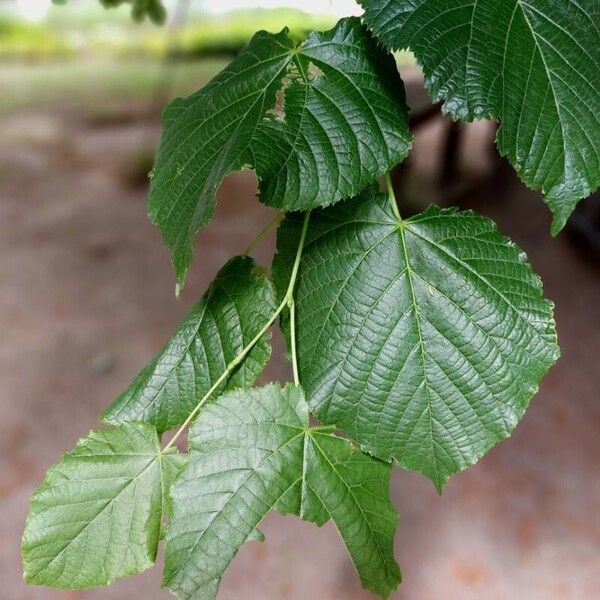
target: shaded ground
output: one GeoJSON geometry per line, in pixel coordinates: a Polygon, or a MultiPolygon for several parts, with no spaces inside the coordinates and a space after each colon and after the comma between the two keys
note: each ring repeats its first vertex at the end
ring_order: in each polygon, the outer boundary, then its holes
{"type": "MultiPolygon", "coordinates": [[[[233,175],[222,188],[217,218],[203,235],[183,298],[175,301],[173,273],[159,234],[146,218],[143,176],[149,145],[158,136],[158,125],[133,118],[100,122],[67,112],[27,113],[0,119],[0,505],[0,600],[77,600],[168,599],[169,593],[159,589],[160,567],[107,589],[75,592],[28,588],[21,583],[19,543],[29,498],[49,465],[96,423],[96,417],[162,345],[172,329],[230,255],[243,249],[270,214],[253,199],[254,181],[250,174],[233,175]]],[[[523,189],[508,169],[480,192],[472,206],[498,219],[501,229],[523,246],[545,282],[546,294],[555,301],[563,358],[544,381],[540,392],[516,433],[473,468],[453,478],[440,498],[430,483],[416,474],[396,472],[392,495],[402,517],[395,547],[405,580],[395,599],[417,600],[592,599],[600,588],[600,542],[598,457],[600,453],[600,373],[597,366],[600,349],[600,279],[597,267],[572,248],[565,236],[550,240],[549,218],[538,196],[523,189]]],[[[223,580],[221,600],[358,600],[372,597],[361,590],[339,538],[331,525],[321,528],[271,514],[262,527],[268,541],[245,545],[223,580]]],[[[417,146],[415,163],[428,173],[439,124],[427,129],[417,146]]],[[[283,380],[290,375],[279,345],[266,378],[283,380]]],[[[273,246],[270,239],[256,254],[267,263],[273,246]]]]}

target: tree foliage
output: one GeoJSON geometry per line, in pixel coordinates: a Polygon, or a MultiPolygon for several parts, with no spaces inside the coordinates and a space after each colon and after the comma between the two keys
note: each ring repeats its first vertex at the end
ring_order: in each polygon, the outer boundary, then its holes
{"type": "Polygon", "coordinates": [[[430,93],[435,100],[444,100],[446,112],[456,119],[497,118],[501,124],[497,140],[499,152],[508,158],[524,182],[531,187],[542,191],[554,216],[553,233],[561,230],[579,200],[596,190],[600,184],[600,20],[597,0],[469,0],[459,3],[449,0],[359,0],[365,9],[365,21],[387,48],[411,48],[422,65],[430,93]]]}
{"type": "MultiPolygon", "coordinates": [[[[214,599],[223,573],[243,543],[260,539],[260,521],[273,509],[320,525],[333,520],[365,587],[385,599],[401,581],[392,546],[397,517],[389,497],[389,475],[394,464],[426,474],[440,490],[451,475],[471,465],[515,429],[544,375],[559,356],[552,305],[522,251],[482,215],[433,206],[410,218],[401,217],[388,172],[408,154],[412,142],[403,87],[390,50],[409,47],[422,65],[429,91],[454,119],[498,118],[498,147],[529,186],[542,191],[554,215],[553,232],[558,232],[577,203],[600,184],[600,11],[593,0],[464,0],[361,0],[365,17],[343,19],[329,32],[313,33],[296,45],[287,33],[257,32],[247,48],[202,90],[168,105],[149,198],[149,215],[162,231],[181,288],[192,260],[196,233],[211,220],[221,180],[234,171],[252,167],[259,181],[259,200],[281,211],[271,224],[281,222],[272,272],[274,290],[264,270],[246,255],[230,260],[160,352],[102,416],[111,426],[87,435],[51,469],[32,501],[23,542],[24,576],[29,583],[68,588],[96,587],[151,566],[164,526],[166,543],[164,582],[180,599],[214,599]],[[270,358],[269,330],[279,319],[287,339],[294,383],[251,388],[270,358]],[[174,451],[189,426],[187,455],[174,451]],[[378,192],[376,180],[385,175],[387,192],[378,192]],[[159,434],[178,428],[168,442],[161,443],[159,434]]],[[[132,0],[134,14],[162,20],[161,2],[132,0]]]]}

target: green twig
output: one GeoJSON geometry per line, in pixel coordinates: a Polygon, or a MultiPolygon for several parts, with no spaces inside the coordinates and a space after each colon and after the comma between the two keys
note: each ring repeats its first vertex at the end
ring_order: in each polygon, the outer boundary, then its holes
{"type": "Polygon", "coordinates": [[[284,213],[280,210],[272,220],[268,222],[253,240],[249,244],[243,254],[244,257],[251,253],[254,249],[264,237],[268,233],[272,227],[277,225],[284,218],[284,213]]]}
{"type": "MultiPolygon", "coordinates": [[[[302,230],[290,279],[285,296],[282,301],[266,323],[256,335],[227,366],[225,370],[196,405],[189,415],[162,451],[163,453],[173,446],[182,433],[195,417],[212,395],[242,361],[273,324],[286,306],[290,307],[294,306],[293,294],[307,232],[310,215],[310,211],[306,211],[302,230]]],[[[297,366],[295,356],[295,332],[293,333],[292,352],[294,371],[294,379],[297,386],[299,382],[297,376],[297,366]]]]}
{"type": "Polygon", "coordinates": [[[295,311],[295,301],[293,295],[288,303],[290,315],[290,334],[291,356],[292,367],[293,371],[294,383],[298,387],[300,384],[298,366],[297,359],[296,336],[295,311]]]}

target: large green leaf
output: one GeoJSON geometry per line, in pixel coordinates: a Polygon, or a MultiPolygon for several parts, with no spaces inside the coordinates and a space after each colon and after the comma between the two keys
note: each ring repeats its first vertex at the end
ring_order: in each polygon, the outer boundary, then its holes
{"type": "Polygon", "coordinates": [[[228,393],[207,406],[193,426],[190,435],[190,461],[172,488],[173,516],[167,535],[164,583],[181,599],[211,600],[215,597],[222,574],[241,546],[253,533],[265,514],[272,508],[293,513],[320,525],[332,518],[347,547],[364,586],[383,597],[387,597],[400,581],[399,569],[393,558],[393,538],[397,516],[389,500],[388,490],[390,467],[353,448],[348,441],[334,436],[326,430],[309,427],[308,409],[301,389],[290,385],[283,390],[274,384],[262,388],[228,393]]]}
{"type": "Polygon", "coordinates": [[[600,186],[600,12],[598,0],[382,0],[359,0],[365,9],[365,22],[388,48],[411,48],[424,69],[427,84],[434,100],[446,100],[445,108],[454,118],[466,119],[495,117],[502,121],[497,140],[500,152],[507,156],[525,183],[533,188],[542,190],[554,215],[553,232],[561,230],[578,201],[600,186]]]}
{"type": "Polygon", "coordinates": [[[60,588],[87,588],[108,584],[116,578],[141,572],[153,564],[156,556],[166,495],[184,458],[172,451],[161,454],[156,430],[148,424],[128,423],[117,427],[92,432],[80,440],[76,447],[49,470],[43,483],[33,496],[23,540],[24,579],[27,583],[60,588]]]}
{"type": "MultiPolygon", "coordinates": [[[[206,293],[183,321],[162,351],[143,369],[130,386],[103,414],[104,420],[111,423],[139,420],[152,423],[160,433],[181,424],[230,363],[264,326],[275,311],[274,296],[270,282],[250,257],[234,257],[223,267],[206,293]]],[[[270,346],[266,335],[254,347],[243,362],[223,385],[219,391],[250,385],[262,371],[270,356],[270,346]]]]}
{"type": "Polygon", "coordinates": [[[173,101],[164,112],[164,129],[153,177],[149,201],[149,216],[158,225],[171,252],[180,285],[191,262],[195,234],[213,215],[217,188],[228,173],[250,166],[255,168],[259,181],[260,199],[268,205],[288,209],[303,209],[330,204],[357,193],[377,175],[386,171],[405,157],[411,144],[403,87],[392,57],[380,48],[357,18],[343,19],[329,33],[312,33],[302,45],[295,47],[286,30],[278,34],[257,33],[246,50],[205,87],[190,97],[173,101]]]}
{"type": "MultiPolygon", "coordinates": [[[[518,247],[499,234],[493,222],[472,212],[458,212],[433,206],[423,213],[399,223],[385,194],[372,191],[328,209],[312,213],[296,287],[297,341],[300,378],[311,407],[323,423],[335,425],[357,440],[365,450],[383,459],[395,458],[402,466],[424,472],[440,490],[450,475],[472,464],[498,441],[509,436],[537,389],[539,380],[558,356],[551,303],[542,297],[541,284],[518,247]]],[[[278,292],[283,293],[299,235],[300,221],[291,214],[280,228],[273,278],[278,292]]]]}

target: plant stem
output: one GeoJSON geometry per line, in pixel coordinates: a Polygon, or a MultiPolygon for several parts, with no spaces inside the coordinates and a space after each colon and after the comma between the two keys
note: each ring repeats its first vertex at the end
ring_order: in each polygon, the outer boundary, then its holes
{"type": "Polygon", "coordinates": [[[293,371],[294,383],[298,387],[300,384],[298,366],[297,359],[296,336],[295,311],[295,301],[292,295],[292,299],[288,302],[288,306],[290,314],[290,333],[291,355],[291,359],[293,371]]]}
{"type": "Polygon", "coordinates": [[[252,241],[249,244],[243,253],[243,256],[246,256],[251,253],[258,244],[270,230],[274,226],[278,224],[284,217],[284,213],[281,211],[279,211],[272,220],[268,222],[252,241]]]}
{"type": "Polygon", "coordinates": [[[391,173],[387,172],[385,178],[388,196],[390,201],[393,212],[396,217],[401,224],[402,218],[400,214],[398,206],[396,197],[394,192],[390,174],[391,173]]]}
{"type": "Polygon", "coordinates": [[[310,215],[310,211],[306,211],[298,247],[287,290],[282,301],[266,323],[256,335],[227,366],[225,370],[201,399],[165,447],[161,452],[165,452],[172,447],[185,429],[191,422],[211,396],[241,362],[273,324],[286,306],[290,307],[291,318],[293,323],[292,328],[292,359],[294,370],[294,377],[295,385],[299,384],[297,369],[295,342],[295,315],[293,293],[307,232],[310,215]]]}
{"type": "Polygon", "coordinates": [[[245,357],[272,325],[287,303],[287,299],[280,304],[269,320],[256,336],[242,350],[227,366],[225,370],[197,404],[173,437],[165,447],[163,452],[169,449],[175,442],[184,430],[192,421],[202,407],[208,400],[213,393],[242,361],[245,357]]]}

